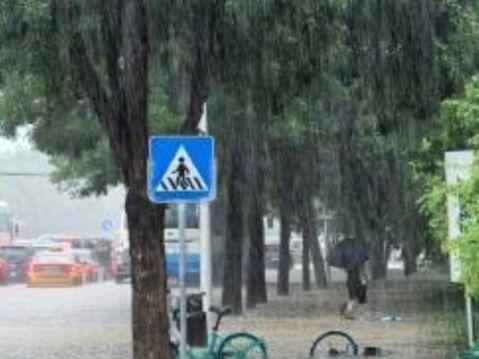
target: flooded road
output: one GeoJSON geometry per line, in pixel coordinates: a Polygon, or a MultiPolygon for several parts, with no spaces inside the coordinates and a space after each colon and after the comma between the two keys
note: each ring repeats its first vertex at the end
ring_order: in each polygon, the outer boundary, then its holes
{"type": "Polygon", "coordinates": [[[0,309],[0,351],[2,359],[49,359],[82,358],[86,359],[131,358],[130,313],[130,285],[116,285],[112,281],[73,288],[28,288],[23,285],[14,285],[0,288],[0,295],[2,302],[0,309]]]}
{"type": "MultiPolygon", "coordinates": [[[[337,308],[345,296],[343,285],[339,282],[326,290],[303,293],[299,287],[293,290],[290,297],[278,297],[270,290],[270,303],[239,317],[227,317],[222,325],[223,330],[250,330],[264,337],[268,343],[270,359],[306,359],[313,340],[320,334],[329,330],[342,330],[352,335],[361,347],[368,345],[378,346],[387,352],[389,358],[449,358],[447,349],[452,343],[448,342],[447,323],[440,319],[431,322],[434,312],[424,313],[425,305],[430,305],[430,293],[436,288],[448,285],[444,280],[433,281],[417,279],[405,281],[401,279],[386,284],[376,283],[371,290],[371,302],[358,319],[351,322],[340,318],[337,308]],[[388,314],[393,309],[405,320],[395,323],[381,321],[381,316],[388,314]]],[[[2,359],[128,359],[132,358],[130,314],[131,290],[128,284],[117,285],[111,281],[71,288],[50,288],[32,289],[22,285],[0,286],[0,351],[2,359]]],[[[219,303],[220,291],[215,290],[214,301],[219,303]]]]}

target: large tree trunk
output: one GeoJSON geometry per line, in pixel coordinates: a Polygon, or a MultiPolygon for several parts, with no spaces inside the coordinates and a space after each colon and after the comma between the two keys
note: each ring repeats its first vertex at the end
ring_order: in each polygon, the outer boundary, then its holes
{"type": "Polygon", "coordinates": [[[241,148],[239,142],[241,136],[233,134],[231,135],[236,137],[232,140],[232,144],[227,183],[227,194],[228,198],[227,211],[227,227],[225,245],[225,255],[223,283],[222,303],[231,307],[235,314],[242,314],[242,261],[243,239],[243,193],[242,189],[243,183],[242,167],[243,165],[241,148]]]}
{"type": "Polygon", "coordinates": [[[133,350],[135,359],[169,358],[168,344],[169,340],[169,328],[166,313],[167,306],[165,293],[166,279],[166,272],[164,267],[163,226],[163,208],[150,203],[145,196],[138,193],[136,188],[132,186],[128,190],[126,202],[126,211],[128,218],[130,249],[130,253],[132,261],[132,277],[133,297],[132,310],[133,350]]]}
{"type": "MultiPolygon", "coordinates": [[[[108,9],[104,2],[101,24],[106,45],[105,56],[109,88],[105,89],[88,56],[87,48],[80,33],[71,33],[70,53],[78,71],[78,78],[107,136],[122,172],[125,185],[127,189],[126,210],[128,222],[133,285],[132,296],[133,353],[135,359],[170,359],[166,287],[166,274],[164,260],[163,231],[164,209],[149,202],[146,187],[147,172],[148,142],[147,110],[148,106],[148,60],[149,46],[146,7],[143,0],[121,0],[108,9]],[[122,59],[121,67],[118,59],[122,59]]],[[[78,13],[73,7],[69,15],[77,17],[78,13]]]]}

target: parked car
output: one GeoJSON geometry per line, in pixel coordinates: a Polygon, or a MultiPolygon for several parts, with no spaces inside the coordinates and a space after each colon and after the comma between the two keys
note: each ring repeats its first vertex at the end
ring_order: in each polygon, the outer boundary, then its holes
{"type": "Polygon", "coordinates": [[[7,281],[7,267],[8,265],[6,260],[0,258],[0,284],[5,284],[7,281]]]}
{"type": "Polygon", "coordinates": [[[0,257],[6,261],[6,276],[5,281],[9,283],[16,282],[25,282],[25,277],[26,269],[31,255],[31,251],[29,247],[25,246],[18,245],[0,246],[0,257]]]}
{"type": "Polygon", "coordinates": [[[80,265],[76,261],[74,255],[71,251],[41,251],[32,258],[27,271],[27,284],[29,287],[46,286],[73,286],[82,284],[82,270],[80,265]]]}
{"type": "Polygon", "coordinates": [[[128,250],[124,250],[121,254],[120,259],[115,276],[115,282],[119,284],[124,282],[127,281],[131,281],[131,259],[128,250]]]}
{"type": "Polygon", "coordinates": [[[74,255],[76,261],[80,266],[82,272],[82,276],[86,282],[95,282],[99,280],[100,264],[96,261],[95,261],[92,255],[92,251],[88,249],[82,249],[84,248],[78,249],[75,248],[71,250],[74,255]]]}

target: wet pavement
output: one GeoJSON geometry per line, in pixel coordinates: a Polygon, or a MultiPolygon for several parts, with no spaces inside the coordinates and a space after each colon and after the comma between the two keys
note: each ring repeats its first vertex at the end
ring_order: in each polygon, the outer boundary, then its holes
{"type": "Polygon", "coordinates": [[[131,358],[130,313],[130,289],[128,285],[116,285],[112,281],[72,288],[28,288],[23,285],[0,287],[0,358],[5,359],[98,359],[117,359],[131,358]]]}
{"type": "MultiPolygon", "coordinates": [[[[245,316],[225,318],[223,330],[248,330],[259,334],[267,340],[271,359],[306,359],[311,345],[318,335],[329,330],[344,330],[353,336],[361,346],[368,345],[379,346],[389,353],[388,358],[408,358],[435,359],[448,358],[448,323],[429,322],[420,303],[430,304],[424,293],[430,292],[429,284],[419,292],[419,284],[409,282],[392,286],[372,288],[370,306],[356,321],[349,321],[339,318],[338,308],[345,294],[341,284],[324,291],[316,291],[306,294],[297,289],[287,298],[271,295],[269,304],[247,312],[245,316]],[[390,309],[395,309],[397,314],[403,316],[404,320],[396,323],[381,320],[381,314],[389,314],[390,309]]],[[[28,288],[23,285],[0,287],[0,359],[131,359],[130,288],[128,284],[117,285],[111,281],[74,288],[28,288]]],[[[216,295],[219,299],[219,290],[216,295]]]]}

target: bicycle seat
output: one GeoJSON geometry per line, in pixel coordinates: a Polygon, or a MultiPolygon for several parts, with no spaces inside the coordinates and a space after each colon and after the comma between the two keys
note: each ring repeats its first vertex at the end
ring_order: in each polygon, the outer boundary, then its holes
{"type": "Polygon", "coordinates": [[[232,309],[229,307],[212,306],[208,309],[212,312],[216,314],[220,317],[232,314],[232,309]]]}

